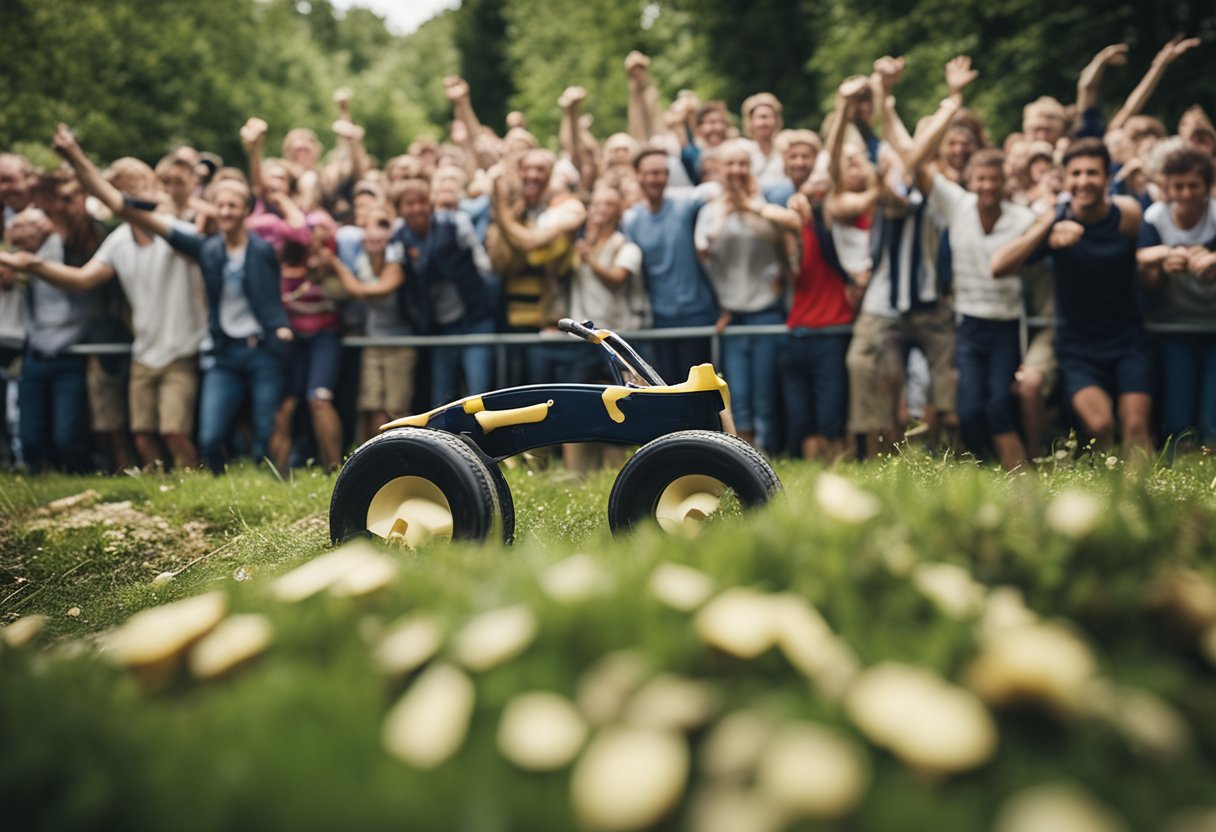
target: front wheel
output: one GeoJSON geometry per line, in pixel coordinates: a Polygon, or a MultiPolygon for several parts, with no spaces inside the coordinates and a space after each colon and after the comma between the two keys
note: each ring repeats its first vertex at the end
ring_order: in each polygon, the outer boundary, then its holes
{"type": "Polygon", "coordinates": [[[655,519],[666,532],[688,536],[699,532],[701,525],[717,510],[723,496],[731,491],[745,509],[765,504],[782,489],[780,480],[764,457],[749,444],[731,435],[708,431],[683,431],[661,437],[641,447],[622,468],[612,488],[608,506],[608,520],[613,533],[622,533],[649,519],[655,519]]]}
{"type": "Polygon", "coordinates": [[[331,541],[338,543],[354,537],[370,535],[414,548],[434,538],[481,541],[503,524],[498,482],[478,455],[463,440],[451,434],[423,428],[406,427],[388,431],[366,442],[346,461],[335,484],[330,511],[331,541]]]}

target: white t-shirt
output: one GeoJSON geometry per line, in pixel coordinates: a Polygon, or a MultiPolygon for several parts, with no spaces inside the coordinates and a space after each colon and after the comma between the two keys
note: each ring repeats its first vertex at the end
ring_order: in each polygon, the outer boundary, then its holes
{"type": "MultiPolygon", "coordinates": [[[[1180,323],[1210,323],[1216,313],[1216,282],[1187,273],[1177,274],[1163,274],[1164,282],[1157,302],[1148,312],[1148,317],[1154,321],[1180,323]]],[[[1165,202],[1154,203],[1144,213],[1145,226],[1151,226],[1164,245],[1189,247],[1210,245],[1216,238],[1216,198],[1209,198],[1206,212],[1192,228],[1182,229],[1174,223],[1170,204],[1165,202]]]]}
{"type": "Polygon", "coordinates": [[[1028,208],[1006,201],[1001,202],[1000,215],[991,233],[985,233],[979,215],[977,195],[966,190],[938,173],[928,200],[930,207],[940,213],[945,220],[949,234],[952,264],[955,311],[960,314],[988,320],[1015,320],[1021,317],[1023,310],[1023,288],[1021,277],[994,278],[990,268],[991,258],[1000,248],[1021,236],[1034,222],[1036,214],[1028,208]]]}
{"type": "Polygon", "coordinates": [[[647,297],[642,280],[642,251],[636,244],[627,241],[620,231],[612,234],[591,256],[603,268],[625,268],[629,275],[619,288],[609,288],[594,272],[589,262],[580,262],[571,285],[571,317],[577,321],[591,320],[599,327],[615,330],[626,331],[645,327],[649,319],[647,297]]]}
{"type": "Polygon", "coordinates": [[[730,210],[722,199],[715,199],[702,208],[697,218],[694,233],[694,242],[698,251],[708,251],[708,257],[704,263],[722,310],[740,313],[759,312],[772,306],[780,299],[776,280],[781,276],[785,258],[782,237],[762,218],[730,210]]]}
{"type": "Polygon", "coordinates": [[[178,253],[161,237],[155,235],[147,245],[137,244],[130,225],[123,225],[108,236],[94,255],[95,259],[113,269],[130,304],[134,337],[131,356],[141,364],[153,368],[162,368],[176,360],[197,354],[207,326],[207,308],[200,269],[195,261],[178,253]]]}

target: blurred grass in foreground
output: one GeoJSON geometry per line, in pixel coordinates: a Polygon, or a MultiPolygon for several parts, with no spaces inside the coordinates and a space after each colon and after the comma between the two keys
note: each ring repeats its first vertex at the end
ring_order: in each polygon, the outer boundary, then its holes
{"type": "MultiPolygon", "coordinates": [[[[435,545],[417,552],[389,551],[400,570],[393,584],[364,599],[317,596],[291,606],[270,598],[270,579],[328,550],[327,508],[333,478],[306,470],[281,483],[263,469],[241,468],[220,479],[199,473],[129,478],[0,477],[0,616],[48,616],[36,645],[0,651],[0,815],[11,828],[296,828],[573,829],[568,771],[526,773],[505,761],[494,744],[503,707],[516,694],[540,689],[574,698],[589,666],[609,652],[634,648],[651,674],[671,672],[706,682],[718,700],[718,714],[753,708],[778,722],[813,720],[862,745],[872,778],[863,800],[844,822],[794,821],[786,828],[975,830],[989,828],[1003,800],[1029,785],[1065,780],[1088,791],[1131,829],[1158,829],[1183,808],[1216,806],[1216,674],[1194,636],[1146,605],[1146,591],[1164,573],[1189,568],[1216,582],[1216,461],[1202,456],[1136,476],[1115,458],[1059,462],[1048,470],[1016,476],[911,454],[834,471],[878,499],[873,518],[829,509],[821,469],[797,462],[777,465],[787,494],[762,513],[717,519],[696,541],[674,540],[651,528],[626,539],[611,539],[603,519],[611,472],[579,482],[518,468],[508,473],[518,513],[516,547],[435,545]],[[698,640],[688,614],[665,607],[647,590],[651,574],[665,560],[697,567],[721,589],[737,586],[798,595],[811,603],[866,667],[888,660],[922,666],[958,684],[978,650],[977,611],[948,613],[911,579],[918,563],[957,564],[984,587],[1015,586],[1039,617],[1069,621],[1094,650],[1103,679],[1152,694],[1182,717],[1187,741],[1166,754],[1101,721],[1029,706],[995,710],[1000,744],[991,762],[955,776],[927,776],[865,741],[839,702],[818,693],[776,648],[745,662],[698,640]],[[431,771],[417,771],[386,754],[380,741],[384,717],[412,680],[385,675],[372,660],[372,647],[403,613],[429,612],[449,635],[477,612],[523,603],[537,615],[538,636],[518,658],[473,675],[477,699],[467,738],[455,757],[431,771]],[[275,635],[268,652],[216,682],[191,682],[183,672],[155,691],[94,653],[92,639],[140,610],[212,590],[226,594],[230,611],[267,615],[275,635]],[[559,602],[540,589],[545,570],[576,552],[588,553],[607,580],[581,601],[559,602]],[[39,508],[90,488],[96,502],[42,517],[39,508]]],[[[727,788],[704,772],[705,728],[688,735],[694,767],[680,807],[663,822],[684,829],[702,791],[727,788]]]]}

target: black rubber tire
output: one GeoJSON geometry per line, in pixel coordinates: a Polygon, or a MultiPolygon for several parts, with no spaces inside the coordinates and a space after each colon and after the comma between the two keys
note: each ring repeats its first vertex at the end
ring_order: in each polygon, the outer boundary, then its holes
{"type": "Polygon", "coordinates": [[[642,446],[623,466],[614,483],[608,502],[608,522],[614,534],[628,532],[639,524],[653,519],[660,496],[667,486],[680,477],[697,474],[715,477],[733,491],[745,509],[765,504],[781,491],[780,480],[765,458],[750,445],[734,436],[718,432],[694,430],[668,434],[642,446]]]}
{"type": "Polygon", "coordinates": [[[491,460],[482,460],[494,483],[499,503],[504,543],[511,545],[514,541],[515,513],[512,494],[508,484],[499,464],[491,460]]]}
{"type": "Polygon", "coordinates": [[[375,493],[386,483],[401,476],[419,476],[432,482],[444,495],[453,514],[453,540],[483,541],[491,535],[501,514],[496,482],[486,464],[462,439],[446,432],[422,428],[400,428],[385,432],[363,444],[346,461],[336,481],[330,506],[330,530],[332,542],[339,543],[352,538],[370,535],[366,527],[367,512],[375,493]]]}

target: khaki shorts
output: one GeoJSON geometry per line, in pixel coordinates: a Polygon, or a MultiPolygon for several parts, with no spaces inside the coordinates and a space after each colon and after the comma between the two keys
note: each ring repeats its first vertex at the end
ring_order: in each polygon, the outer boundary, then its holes
{"type": "Polygon", "coordinates": [[[849,380],[849,431],[853,433],[873,433],[893,429],[896,404],[891,386],[883,379],[888,375],[890,333],[897,323],[896,319],[861,312],[854,323],[852,338],[846,356],[846,364],[849,380]]]}
{"type": "Polygon", "coordinates": [[[1048,398],[1055,387],[1058,377],[1058,364],[1056,360],[1053,343],[1055,332],[1054,327],[1049,327],[1035,334],[1031,339],[1022,362],[1023,366],[1036,370],[1043,376],[1042,393],[1044,398],[1048,398]]]}
{"type": "Polygon", "coordinates": [[[358,407],[359,411],[372,412],[384,411],[394,418],[410,414],[414,391],[414,378],[418,355],[416,348],[402,347],[365,347],[362,353],[358,407]]]}
{"type": "Polygon", "coordinates": [[[122,373],[109,374],[97,356],[89,356],[86,367],[86,377],[90,422],[90,430],[95,433],[108,433],[125,429],[127,422],[127,397],[126,393],[127,379],[122,373]]]}
{"type": "Polygon", "coordinates": [[[197,356],[188,356],[174,361],[162,368],[149,367],[136,361],[132,361],[129,400],[132,432],[188,436],[193,435],[195,414],[199,386],[198,363],[197,356]]]}
{"type": "Polygon", "coordinates": [[[895,322],[891,335],[894,341],[890,346],[896,350],[899,377],[892,380],[896,387],[902,388],[904,378],[903,359],[906,346],[917,345],[925,355],[930,369],[930,402],[939,413],[951,413],[955,411],[957,399],[957,367],[955,357],[955,324],[953,310],[943,303],[932,309],[908,312],[895,322]]]}

